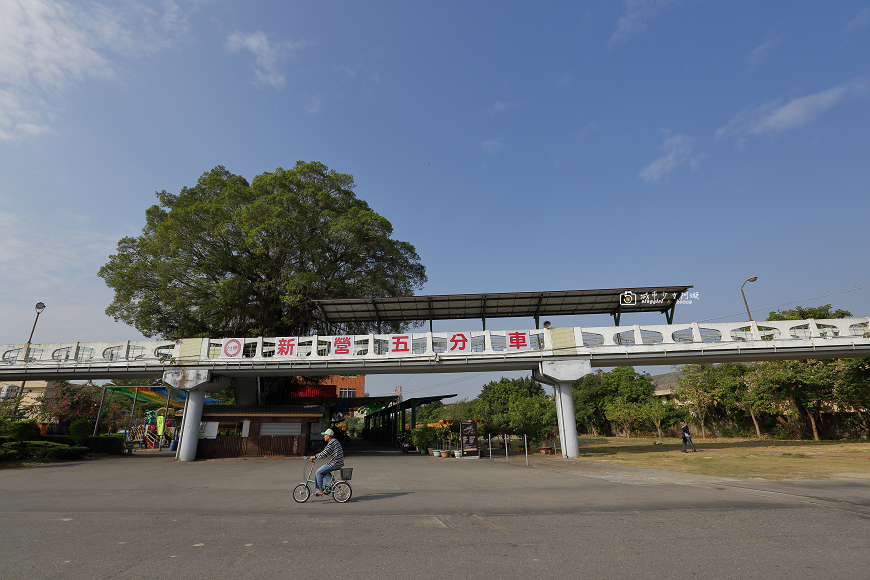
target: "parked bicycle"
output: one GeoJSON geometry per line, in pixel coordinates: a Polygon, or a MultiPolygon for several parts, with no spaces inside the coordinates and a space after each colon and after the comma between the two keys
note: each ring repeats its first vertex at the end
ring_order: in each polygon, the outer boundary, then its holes
{"type": "MultiPolygon", "coordinates": [[[[336,502],[340,503],[344,503],[351,499],[352,494],[352,490],[351,486],[348,482],[352,477],[353,468],[343,467],[329,474],[324,478],[323,495],[331,495],[336,502]],[[333,476],[338,473],[338,478],[333,476]]],[[[303,473],[306,481],[296,486],[293,492],[293,497],[296,502],[303,503],[307,501],[311,495],[311,488],[309,484],[315,485],[315,480],[313,479],[314,465],[314,461],[305,461],[303,467],[303,473]]]]}

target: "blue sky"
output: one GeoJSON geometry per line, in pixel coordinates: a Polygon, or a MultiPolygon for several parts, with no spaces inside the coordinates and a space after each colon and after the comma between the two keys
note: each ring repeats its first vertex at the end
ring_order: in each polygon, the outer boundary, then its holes
{"type": "MultiPolygon", "coordinates": [[[[156,190],[175,192],[218,164],[248,178],[300,160],[317,160],[356,178],[357,194],[393,223],[396,237],[415,245],[430,275],[424,293],[502,292],[693,284],[700,298],[676,310],[676,322],[701,320],[741,312],[740,284],[751,274],[760,278],[746,287],[750,307],[761,308],[869,284],[867,250],[870,168],[870,3],[664,1],[411,3],[403,2],[60,2],[0,0],[0,344],[24,342],[31,327],[35,301],[46,302],[34,342],[136,339],[140,333],[103,315],[113,295],[96,274],[121,237],[139,233],[156,190]]],[[[425,395],[447,390],[471,397],[490,377],[444,376],[370,377],[368,390],[377,395],[403,383],[425,395]]],[[[801,304],[831,303],[866,317],[870,287],[801,304]]],[[[613,324],[609,319],[590,317],[553,323],[591,326],[613,324]]],[[[489,323],[489,329],[534,327],[531,319],[489,323]]],[[[477,330],[479,321],[441,324],[440,329],[477,330]]],[[[663,322],[663,317],[639,317],[625,323],[663,322]]]]}

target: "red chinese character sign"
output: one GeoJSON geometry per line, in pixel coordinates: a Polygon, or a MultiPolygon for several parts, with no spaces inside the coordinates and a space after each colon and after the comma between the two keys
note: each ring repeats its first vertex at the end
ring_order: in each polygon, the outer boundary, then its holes
{"type": "Polygon", "coordinates": [[[469,333],[453,333],[448,340],[447,351],[448,354],[466,353],[471,351],[471,342],[469,333]]]}
{"type": "Polygon", "coordinates": [[[332,342],[331,355],[353,355],[353,350],[354,340],[352,336],[334,336],[332,342]]]}
{"type": "Polygon", "coordinates": [[[528,331],[508,331],[506,334],[506,347],[508,351],[515,350],[526,350],[530,349],[529,335],[528,331]]]}
{"type": "Polygon", "coordinates": [[[222,343],[221,358],[242,358],[243,352],[244,339],[232,338],[225,338],[222,343]]]}
{"type": "Polygon", "coordinates": [[[391,335],[389,339],[389,352],[392,354],[411,354],[412,339],[411,335],[391,335]]]}
{"type": "Polygon", "coordinates": [[[297,337],[277,337],[275,345],[275,357],[288,357],[297,356],[297,337]]]}

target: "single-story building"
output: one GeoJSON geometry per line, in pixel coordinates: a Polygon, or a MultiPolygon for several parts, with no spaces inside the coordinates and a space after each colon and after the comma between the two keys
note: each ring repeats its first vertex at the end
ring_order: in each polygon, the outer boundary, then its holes
{"type": "MultiPolygon", "coordinates": [[[[204,406],[200,436],[197,448],[196,459],[223,458],[253,456],[301,456],[306,454],[315,432],[318,437],[324,428],[325,406],[312,404],[288,405],[230,405],[210,404],[204,406]]],[[[177,416],[181,421],[181,412],[177,416]]]]}

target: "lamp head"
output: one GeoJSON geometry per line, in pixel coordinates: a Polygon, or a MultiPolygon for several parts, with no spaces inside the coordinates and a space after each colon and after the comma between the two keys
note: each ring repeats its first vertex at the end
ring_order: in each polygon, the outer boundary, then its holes
{"type": "Polygon", "coordinates": [[[41,313],[46,307],[44,303],[43,302],[39,302],[35,305],[35,309],[38,314],[42,314],[41,313]]]}
{"type": "Polygon", "coordinates": [[[549,321],[544,321],[543,326],[545,329],[549,329],[551,326],[551,322],[549,321]]]}
{"type": "Polygon", "coordinates": [[[754,282],[759,278],[756,276],[751,276],[745,281],[750,282],[754,282]]]}

